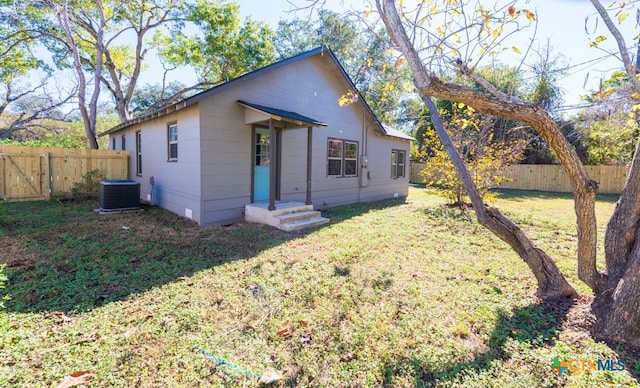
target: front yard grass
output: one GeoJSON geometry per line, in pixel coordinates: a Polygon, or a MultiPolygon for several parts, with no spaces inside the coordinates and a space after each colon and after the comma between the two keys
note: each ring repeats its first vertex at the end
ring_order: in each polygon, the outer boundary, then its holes
{"type": "MultiPolygon", "coordinates": [[[[477,224],[471,212],[443,207],[443,200],[424,188],[412,187],[407,201],[388,201],[329,209],[330,224],[319,229],[288,234],[269,227],[244,223],[226,227],[199,228],[189,221],[155,207],[139,213],[104,216],[93,213],[94,202],[46,202],[0,203],[0,263],[6,263],[7,288],[1,291],[11,297],[0,312],[0,386],[51,386],[75,371],[90,371],[92,387],[257,386],[257,382],[240,370],[218,364],[193,347],[197,346],[256,375],[272,367],[283,376],[277,386],[384,387],[456,386],[475,387],[635,386],[640,368],[635,352],[596,342],[589,337],[588,289],[579,287],[585,295],[580,301],[546,305],[536,301],[534,278],[523,262],[504,244],[477,224]],[[559,376],[551,368],[555,356],[562,360],[625,359],[625,371],[572,371],[559,376]]],[[[575,273],[576,232],[571,197],[566,195],[504,191],[497,203],[555,257],[572,284],[579,285],[575,273]]],[[[596,207],[603,227],[615,203],[615,196],[601,196],[596,207]]]]}

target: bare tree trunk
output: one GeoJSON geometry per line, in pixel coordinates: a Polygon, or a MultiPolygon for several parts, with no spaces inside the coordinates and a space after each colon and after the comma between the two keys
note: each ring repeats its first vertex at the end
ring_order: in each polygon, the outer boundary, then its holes
{"type": "MultiPolygon", "coordinates": [[[[509,111],[508,118],[515,118],[522,122],[521,114],[526,111],[532,119],[536,119],[550,131],[561,133],[554,121],[547,115],[540,120],[538,110],[534,107],[505,95],[488,85],[484,85],[495,95],[490,96],[470,88],[466,88],[458,85],[444,84],[427,73],[417,52],[407,36],[398,14],[393,0],[377,0],[377,7],[391,37],[403,53],[408,62],[414,76],[414,84],[423,101],[429,108],[433,123],[440,139],[455,167],[458,176],[462,181],[471,200],[479,222],[512,247],[527,264],[534,274],[538,283],[538,296],[546,300],[567,297],[576,297],[577,293],[560,272],[552,258],[535,246],[515,224],[495,208],[487,207],[483,204],[471,177],[462,159],[452,143],[442,123],[437,110],[430,96],[434,96],[443,99],[463,102],[481,112],[505,117],[503,111],[509,111]]],[[[575,175],[582,176],[587,183],[588,178],[575,152],[566,141],[562,143],[552,136],[550,141],[561,144],[560,152],[564,153],[566,159],[573,162],[570,166],[575,175]]],[[[581,234],[582,241],[592,238],[586,251],[593,258],[592,269],[595,273],[595,232],[591,230],[583,230],[581,234]]],[[[586,212],[578,216],[595,218],[595,213],[586,212]]],[[[471,72],[463,66],[458,66],[468,76],[471,72]]],[[[586,203],[591,198],[595,203],[595,194],[586,197],[586,203]]],[[[589,277],[593,275],[588,273],[583,275],[589,277]]]]}
{"type": "MultiPolygon", "coordinates": [[[[640,345],[640,188],[640,143],[638,141],[624,188],[608,223],[605,235],[605,255],[607,270],[607,284],[596,296],[592,305],[592,309],[597,319],[593,334],[599,338],[640,345]]],[[[635,68],[626,46],[625,40],[606,10],[598,0],[591,1],[616,41],[628,80],[636,91],[640,93],[640,81],[636,78],[635,68]]]]}
{"type": "MultiPolygon", "coordinates": [[[[85,130],[85,134],[91,149],[99,149],[96,136],[96,111],[97,107],[87,107],[86,90],[86,79],[82,68],[79,51],[74,38],[73,33],[69,24],[69,5],[68,1],[55,9],[58,21],[65,34],[68,46],[71,48],[74,68],[78,77],[78,104],[85,130]]],[[[97,106],[97,98],[99,94],[100,86],[98,82],[93,91],[97,106]]]]}
{"type": "MultiPolygon", "coordinates": [[[[589,178],[575,151],[566,139],[551,116],[543,109],[501,92],[460,62],[456,64],[460,74],[471,79],[482,87],[483,91],[457,84],[445,83],[427,72],[418,53],[407,35],[393,0],[376,0],[377,7],[390,35],[407,60],[412,71],[417,91],[433,113],[434,107],[429,96],[464,103],[483,113],[522,122],[528,125],[544,138],[548,145],[554,151],[571,179],[578,230],[578,275],[596,294],[592,309],[598,319],[593,331],[596,337],[640,345],[640,257],[640,142],[637,147],[624,190],[608,225],[605,237],[606,272],[601,272],[596,269],[597,226],[595,214],[595,198],[597,183],[589,178]]],[[[547,255],[531,243],[514,224],[495,209],[473,203],[479,222],[509,244],[525,260],[536,276],[541,294],[575,294],[547,255]]],[[[618,42],[627,75],[638,92],[640,87],[621,35],[598,0],[591,0],[618,42]]],[[[461,166],[455,166],[460,177],[466,185],[465,172],[461,166]]],[[[450,153],[451,158],[455,161],[455,155],[450,153]]]]}
{"type": "Polygon", "coordinates": [[[543,251],[535,246],[519,228],[496,208],[485,206],[469,172],[461,156],[447,133],[436,106],[430,96],[420,95],[423,101],[429,110],[433,125],[450,159],[454,165],[458,176],[461,180],[472,203],[478,222],[512,247],[526,263],[533,272],[538,284],[537,294],[541,299],[550,300],[568,297],[578,297],[577,293],[560,272],[552,258],[543,251]]]}
{"type": "MultiPolygon", "coordinates": [[[[596,337],[600,339],[618,341],[640,346],[640,296],[640,244],[636,244],[626,257],[627,263],[625,272],[614,288],[607,289],[597,295],[592,305],[592,310],[597,319],[593,330],[596,337]]],[[[639,236],[640,230],[636,229],[636,241],[639,236]]]]}
{"type": "Polygon", "coordinates": [[[639,141],[636,148],[625,186],[614,211],[608,223],[605,235],[605,255],[608,273],[608,280],[606,286],[601,292],[596,294],[592,307],[593,312],[597,319],[597,323],[594,327],[594,334],[597,338],[625,342],[640,345],[640,298],[640,145],[639,141]]]}

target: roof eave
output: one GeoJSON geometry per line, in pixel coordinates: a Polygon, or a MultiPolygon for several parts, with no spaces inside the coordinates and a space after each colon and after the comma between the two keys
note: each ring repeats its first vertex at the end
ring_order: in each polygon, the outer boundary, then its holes
{"type": "MultiPolygon", "coordinates": [[[[293,62],[319,54],[329,52],[337,64],[337,60],[331,51],[325,44],[316,48],[289,58],[276,62],[272,64],[248,73],[224,83],[201,92],[164,108],[159,109],[142,116],[124,122],[98,135],[100,137],[117,132],[130,126],[144,122],[157,117],[160,117],[165,114],[158,115],[159,112],[183,104],[183,108],[197,103],[203,99],[228,88],[240,82],[246,81],[255,77],[269,70],[281,67],[289,63],[293,62]]],[[[344,71],[341,67],[338,62],[339,67],[344,71]]]]}

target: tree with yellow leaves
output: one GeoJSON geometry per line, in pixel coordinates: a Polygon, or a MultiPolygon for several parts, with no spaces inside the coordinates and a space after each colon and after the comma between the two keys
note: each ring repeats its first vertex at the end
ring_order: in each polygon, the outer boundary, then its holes
{"type": "MultiPolygon", "coordinates": [[[[505,175],[506,167],[519,161],[523,157],[526,141],[522,138],[513,137],[505,140],[494,139],[495,118],[478,113],[472,108],[462,103],[447,103],[439,104],[440,115],[446,117],[445,124],[446,129],[453,143],[464,161],[482,200],[490,201],[496,198],[491,189],[507,179],[505,175]]],[[[450,205],[464,206],[469,199],[463,183],[458,176],[454,166],[438,139],[435,133],[427,133],[425,137],[425,146],[421,152],[426,161],[426,166],[421,173],[427,185],[436,188],[437,192],[448,200],[450,205]]]]}
{"type": "MultiPolygon", "coordinates": [[[[543,299],[554,300],[578,295],[549,255],[534,244],[516,224],[494,207],[485,206],[463,159],[451,139],[434,103],[433,98],[463,103],[484,114],[523,122],[537,132],[555,153],[572,183],[577,231],[577,275],[591,290],[595,296],[592,308],[596,321],[593,331],[598,338],[640,345],[640,218],[640,143],[636,142],[636,149],[624,189],[608,224],[604,238],[604,264],[598,265],[598,232],[595,205],[598,183],[590,177],[586,168],[550,113],[540,106],[499,90],[475,71],[479,57],[495,55],[505,49],[502,38],[520,28],[517,21],[530,22],[536,17],[531,11],[517,8],[517,1],[502,2],[489,11],[475,2],[459,0],[425,0],[411,7],[392,0],[376,0],[376,7],[387,28],[395,47],[403,54],[412,72],[415,88],[431,115],[434,127],[470,198],[479,222],[504,241],[527,263],[538,283],[538,296],[543,299]],[[455,71],[460,77],[474,81],[476,87],[444,81],[439,76],[443,68],[455,71]],[[458,44],[454,35],[464,35],[458,44]]],[[[606,8],[597,0],[591,0],[609,33],[616,41],[625,71],[634,90],[640,93],[640,85],[626,43],[614,21],[624,22],[629,4],[615,1],[606,8]]]]}

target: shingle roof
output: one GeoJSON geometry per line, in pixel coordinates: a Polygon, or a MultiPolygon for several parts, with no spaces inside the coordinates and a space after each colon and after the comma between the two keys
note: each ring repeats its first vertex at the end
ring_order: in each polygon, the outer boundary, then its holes
{"type": "MultiPolygon", "coordinates": [[[[232,87],[239,83],[248,81],[264,73],[269,71],[303,59],[317,55],[327,55],[332,61],[349,84],[352,90],[356,91],[358,97],[357,101],[361,103],[379,127],[380,131],[384,134],[388,136],[409,140],[416,140],[401,132],[385,126],[382,124],[361,95],[333,52],[325,45],[316,48],[289,58],[274,63],[231,80],[222,84],[218,85],[173,104],[124,122],[100,134],[99,136],[104,136],[121,130],[133,125],[141,123],[173,112],[195,104],[202,100],[228,88],[232,87]]],[[[294,115],[295,112],[288,112],[294,115]]]]}
{"type": "Polygon", "coordinates": [[[383,124],[383,127],[385,131],[387,136],[389,136],[415,141],[416,139],[409,135],[399,130],[395,129],[383,124]]]}

